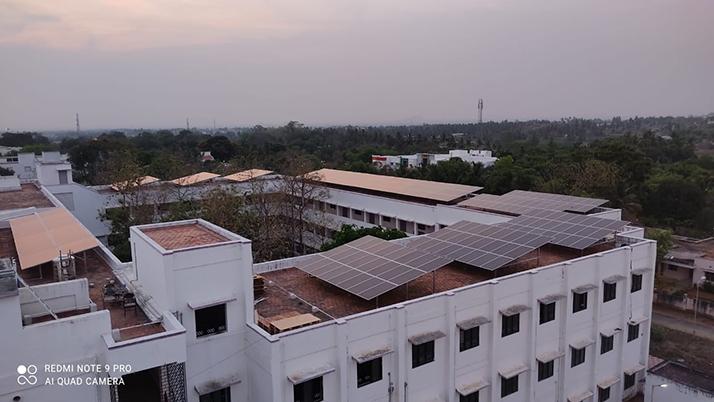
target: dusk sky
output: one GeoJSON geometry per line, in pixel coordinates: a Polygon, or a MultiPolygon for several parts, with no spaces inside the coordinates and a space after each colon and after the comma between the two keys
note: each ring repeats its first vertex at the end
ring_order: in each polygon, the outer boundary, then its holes
{"type": "Polygon", "coordinates": [[[545,1],[513,0],[89,0],[0,0],[0,130],[74,129],[74,114],[78,111],[84,129],[181,127],[188,116],[197,127],[221,126],[280,125],[295,119],[309,125],[463,122],[475,120],[477,99],[484,98],[486,120],[576,117],[593,117],[706,114],[714,111],[714,0],[545,1]]]}

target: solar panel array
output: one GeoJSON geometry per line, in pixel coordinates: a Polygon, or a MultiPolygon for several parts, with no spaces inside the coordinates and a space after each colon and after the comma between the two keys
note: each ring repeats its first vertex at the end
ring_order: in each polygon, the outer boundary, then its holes
{"type": "Polygon", "coordinates": [[[489,270],[497,269],[548,243],[549,239],[510,227],[501,227],[493,225],[485,225],[472,222],[461,221],[453,225],[417,239],[409,243],[408,246],[470,265],[489,270]]]}
{"type": "Polygon", "coordinates": [[[508,213],[518,215],[528,214],[542,210],[563,211],[570,211],[580,213],[585,213],[601,205],[605,204],[607,200],[601,199],[580,197],[556,194],[535,192],[518,190],[515,190],[500,196],[488,194],[482,194],[466,200],[458,204],[463,206],[495,211],[508,213]]]}
{"type": "Polygon", "coordinates": [[[304,262],[297,264],[296,268],[364,299],[370,300],[395,288],[435,270],[449,264],[452,260],[403,246],[371,236],[367,236],[357,240],[322,253],[315,255],[304,262]]]}
{"type": "Polygon", "coordinates": [[[550,211],[542,210],[526,215],[522,215],[507,222],[497,224],[496,226],[512,228],[538,236],[549,238],[549,243],[582,250],[597,243],[609,235],[622,229],[629,222],[618,220],[614,220],[557,211],[550,211]]]}

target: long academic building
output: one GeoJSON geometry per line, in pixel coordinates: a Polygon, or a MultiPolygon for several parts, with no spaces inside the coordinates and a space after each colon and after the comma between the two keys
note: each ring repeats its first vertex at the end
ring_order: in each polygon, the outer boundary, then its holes
{"type": "MultiPolygon", "coordinates": [[[[648,354],[656,242],[645,239],[643,230],[620,219],[620,210],[606,207],[606,200],[522,191],[490,196],[476,187],[324,169],[316,172],[327,195],[309,203],[326,217],[320,224],[326,237],[342,223],[400,229],[410,236],[392,242],[368,236],[325,252],[253,264],[250,240],[201,219],[136,226],[130,229],[131,262],[120,262],[104,244],[107,226],[98,216],[113,204],[111,186],[85,187],[72,181],[71,170],[43,167],[47,160],[37,159],[35,169],[44,173],[31,178],[3,177],[0,187],[0,401],[157,402],[314,402],[323,401],[428,402],[622,401],[642,391],[648,354]]],[[[249,192],[250,182],[280,180],[273,172],[252,170],[225,177],[202,173],[168,183],[198,196],[213,186],[235,186],[249,192]]],[[[147,177],[140,185],[155,186],[157,181],[147,177]]]]}

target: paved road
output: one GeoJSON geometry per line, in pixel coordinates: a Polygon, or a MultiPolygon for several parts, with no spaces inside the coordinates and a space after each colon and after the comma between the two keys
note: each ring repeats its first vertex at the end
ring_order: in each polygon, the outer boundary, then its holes
{"type": "Polygon", "coordinates": [[[698,322],[695,327],[693,320],[685,317],[676,316],[655,310],[653,312],[653,323],[657,325],[684,332],[691,333],[696,329],[696,335],[700,337],[714,341],[714,327],[698,322]]]}

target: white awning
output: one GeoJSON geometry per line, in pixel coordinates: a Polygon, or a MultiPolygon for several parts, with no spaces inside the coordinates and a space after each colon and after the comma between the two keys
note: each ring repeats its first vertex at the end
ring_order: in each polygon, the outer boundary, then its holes
{"type": "Polygon", "coordinates": [[[536,359],[541,362],[546,363],[561,357],[565,355],[565,354],[566,353],[555,350],[551,350],[553,351],[548,351],[539,353],[536,355],[536,359]]]}
{"type": "Polygon", "coordinates": [[[601,334],[608,337],[613,335],[619,332],[621,332],[621,329],[619,328],[613,328],[609,329],[604,329],[600,331],[601,334]]]}
{"type": "Polygon", "coordinates": [[[409,342],[414,345],[420,345],[440,338],[445,336],[444,332],[438,331],[431,331],[433,332],[428,332],[415,335],[409,338],[409,342]]]}
{"type": "Polygon", "coordinates": [[[223,297],[205,300],[195,301],[190,301],[187,303],[188,307],[194,310],[200,309],[213,306],[230,302],[236,300],[236,297],[231,296],[223,297]]]}
{"type": "Polygon", "coordinates": [[[575,288],[573,290],[574,293],[585,293],[589,291],[593,290],[597,288],[597,286],[593,284],[584,284],[586,285],[582,285],[575,288]]]}
{"type": "Polygon", "coordinates": [[[242,383],[237,374],[231,376],[225,377],[214,380],[212,380],[197,384],[194,387],[195,391],[200,395],[206,395],[218,390],[228,387],[232,385],[242,383]]]}
{"type": "Polygon", "coordinates": [[[478,379],[468,383],[463,383],[457,384],[456,389],[458,393],[462,396],[467,396],[472,394],[488,386],[490,384],[484,379],[478,379]]]}
{"type": "Polygon", "coordinates": [[[480,316],[461,321],[457,323],[457,327],[462,330],[468,330],[485,324],[490,322],[490,319],[484,316],[480,316]]]}
{"type": "Polygon", "coordinates": [[[629,324],[636,325],[648,320],[648,317],[644,316],[638,316],[631,318],[628,322],[629,324]]]}
{"type": "Polygon", "coordinates": [[[539,302],[544,304],[548,304],[564,298],[567,297],[563,294],[557,293],[555,294],[551,294],[538,299],[539,302]]]}
{"type": "Polygon", "coordinates": [[[594,342],[592,339],[588,338],[579,338],[581,339],[577,339],[570,343],[570,346],[576,349],[581,349],[593,344],[594,342]]]}
{"type": "Polygon", "coordinates": [[[514,366],[498,371],[500,375],[504,378],[509,379],[524,372],[528,370],[528,366],[524,364],[514,366]]]}
{"type": "Polygon", "coordinates": [[[317,367],[298,371],[288,375],[288,380],[294,385],[296,385],[313,379],[335,371],[333,367],[329,365],[325,365],[317,367]]]}
{"type": "Polygon", "coordinates": [[[615,384],[620,381],[620,377],[610,377],[601,381],[597,384],[598,386],[599,387],[604,389],[609,387],[615,384]]]}
{"type": "Polygon", "coordinates": [[[625,280],[626,278],[625,276],[621,275],[611,275],[613,276],[609,276],[603,279],[603,282],[610,284],[625,280]]]}
{"type": "Polygon", "coordinates": [[[362,351],[351,356],[357,363],[363,363],[383,356],[389,354],[393,352],[392,348],[388,346],[384,346],[362,351]]]}
{"type": "Polygon", "coordinates": [[[594,395],[592,391],[585,391],[580,393],[574,394],[568,397],[568,401],[571,402],[580,402],[584,400],[593,396],[594,395]]]}
{"type": "Polygon", "coordinates": [[[529,310],[529,307],[525,305],[513,305],[506,308],[500,310],[500,313],[506,316],[511,316],[529,310]]]}
{"type": "Polygon", "coordinates": [[[631,375],[636,373],[645,369],[645,366],[641,364],[638,364],[628,369],[624,370],[624,373],[628,375],[631,375]]]}

